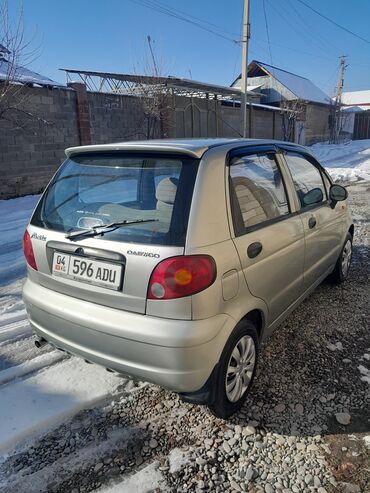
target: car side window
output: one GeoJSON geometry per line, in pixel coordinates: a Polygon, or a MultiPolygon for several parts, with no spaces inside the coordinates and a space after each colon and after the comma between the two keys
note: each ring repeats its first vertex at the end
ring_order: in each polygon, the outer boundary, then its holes
{"type": "Polygon", "coordinates": [[[294,186],[300,202],[301,208],[305,208],[311,206],[319,204],[327,200],[327,195],[320,170],[304,156],[297,153],[287,152],[285,155],[285,159],[293,180],[294,186]]]}
{"type": "Polygon", "coordinates": [[[235,157],[231,160],[230,167],[230,188],[236,234],[243,234],[249,228],[280,217],[286,215],[290,212],[284,185],[281,174],[276,162],[274,154],[254,154],[235,157]]]}

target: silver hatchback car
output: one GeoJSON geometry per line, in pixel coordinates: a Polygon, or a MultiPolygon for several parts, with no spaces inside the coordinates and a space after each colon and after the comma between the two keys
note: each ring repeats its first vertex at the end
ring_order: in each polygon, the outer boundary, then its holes
{"type": "Polygon", "coordinates": [[[52,179],[38,203],[24,237],[24,251],[28,266],[28,278],[24,286],[23,295],[31,325],[38,336],[37,347],[49,342],[56,347],[117,372],[155,383],[177,392],[187,401],[208,405],[217,416],[228,417],[240,408],[253,381],[261,342],[329,274],[336,283],[345,280],[350,266],[354,228],[348,209],[346,188],[331,183],[330,177],[306,148],[293,144],[268,140],[207,139],[138,142],[70,148],[66,150],[67,159],[52,179]]]}

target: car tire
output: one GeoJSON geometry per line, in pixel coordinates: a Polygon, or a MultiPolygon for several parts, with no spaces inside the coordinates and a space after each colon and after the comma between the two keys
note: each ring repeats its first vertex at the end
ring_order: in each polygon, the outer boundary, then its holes
{"type": "Polygon", "coordinates": [[[342,248],[334,269],[334,270],[330,276],[330,280],[336,284],[339,284],[345,281],[348,276],[349,271],[351,263],[352,255],[352,235],[349,233],[347,233],[344,244],[342,248]]]}
{"type": "Polygon", "coordinates": [[[252,385],[256,370],[259,350],[259,342],[256,328],[251,321],[246,320],[241,322],[235,327],[224,348],[218,365],[217,372],[215,376],[213,402],[207,405],[214,415],[223,419],[227,418],[239,410],[243,404],[252,385]]]}

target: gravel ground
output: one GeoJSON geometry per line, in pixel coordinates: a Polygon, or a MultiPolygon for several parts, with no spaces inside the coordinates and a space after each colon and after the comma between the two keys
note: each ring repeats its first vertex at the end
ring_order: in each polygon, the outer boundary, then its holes
{"type": "Polygon", "coordinates": [[[242,410],[228,422],[215,418],[205,408],[182,403],[176,395],[153,385],[140,385],[129,382],[121,391],[102,407],[84,411],[35,442],[23,448],[0,465],[0,491],[4,493],[63,492],[77,493],[95,491],[129,492],[160,491],[265,492],[370,493],[370,441],[370,369],[369,303],[370,245],[370,185],[361,184],[349,187],[351,205],[355,222],[355,239],[353,263],[349,279],[339,287],[325,282],[297,309],[263,346],[254,387],[242,410]],[[115,489],[112,485],[121,482],[115,489]]]}

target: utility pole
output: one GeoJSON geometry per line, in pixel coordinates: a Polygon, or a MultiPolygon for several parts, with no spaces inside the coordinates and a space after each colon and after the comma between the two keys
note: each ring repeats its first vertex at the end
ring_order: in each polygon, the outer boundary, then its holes
{"type": "Polygon", "coordinates": [[[336,99],[340,104],[343,90],[344,82],[344,73],[346,66],[345,64],[346,56],[342,55],[340,58],[339,78],[338,83],[336,99]]]}
{"type": "Polygon", "coordinates": [[[250,4],[249,0],[244,0],[243,25],[242,53],[242,63],[241,96],[241,105],[243,125],[243,137],[246,138],[247,136],[247,84],[248,56],[248,43],[250,36],[250,27],[249,18],[250,4]]]}
{"type": "Polygon", "coordinates": [[[345,68],[347,67],[346,62],[346,56],[342,55],[340,58],[339,73],[337,90],[336,94],[334,111],[333,132],[333,137],[334,143],[338,143],[341,126],[341,115],[342,95],[344,83],[344,76],[345,68]]]}
{"type": "Polygon", "coordinates": [[[150,35],[147,35],[147,39],[149,48],[151,55],[155,76],[158,77],[158,69],[154,53],[152,46],[152,40],[150,35]]]}

